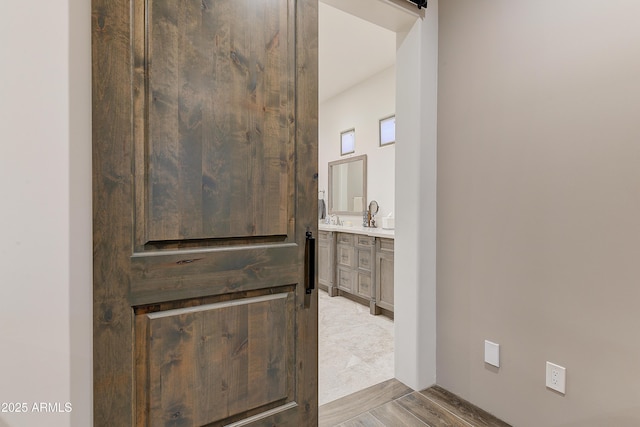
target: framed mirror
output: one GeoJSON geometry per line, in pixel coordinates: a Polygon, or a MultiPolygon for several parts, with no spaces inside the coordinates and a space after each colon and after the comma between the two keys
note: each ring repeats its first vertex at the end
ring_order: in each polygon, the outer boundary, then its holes
{"type": "Polygon", "coordinates": [[[367,181],[367,155],[361,155],[330,162],[329,161],[328,172],[329,201],[329,214],[348,215],[361,215],[366,208],[367,199],[366,195],[367,181]]]}

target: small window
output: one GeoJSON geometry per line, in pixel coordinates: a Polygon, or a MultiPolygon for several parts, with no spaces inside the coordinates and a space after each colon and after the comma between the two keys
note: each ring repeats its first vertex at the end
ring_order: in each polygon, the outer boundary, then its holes
{"type": "Polygon", "coordinates": [[[341,133],[341,155],[351,154],[355,152],[355,129],[351,129],[341,133]]]}
{"type": "Polygon", "coordinates": [[[382,146],[390,145],[395,143],[395,115],[393,115],[379,120],[379,144],[382,148],[382,146]]]}

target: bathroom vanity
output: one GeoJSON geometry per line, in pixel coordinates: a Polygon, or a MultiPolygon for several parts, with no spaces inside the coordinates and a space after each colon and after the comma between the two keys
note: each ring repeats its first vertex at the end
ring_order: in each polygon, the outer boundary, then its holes
{"type": "Polygon", "coordinates": [[[385,230],[376,228],[350,227],[320,224],[319,228],[318,249],[318,279],[319,287],[327,291],[330,296],[342,295],[369,306],[371,314],[377,314],[384,313],[392,316],[393,311],[394,263],[394,230],[385,230]]]}

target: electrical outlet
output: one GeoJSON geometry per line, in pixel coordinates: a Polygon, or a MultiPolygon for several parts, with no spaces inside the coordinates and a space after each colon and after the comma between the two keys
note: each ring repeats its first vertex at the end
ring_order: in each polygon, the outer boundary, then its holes
{"type": "Polygon", "coordinates": [[[546,364],[546,386],[550,388],[563,394],[565,394],[566,386],[566,368],[547,361],[546,364]]]}

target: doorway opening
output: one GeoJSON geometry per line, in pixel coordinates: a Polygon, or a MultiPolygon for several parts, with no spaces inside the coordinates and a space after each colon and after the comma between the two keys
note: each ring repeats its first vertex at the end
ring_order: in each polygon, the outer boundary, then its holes
{"type": "MultiPolygon", "coordinates": [[[[321,222],[320,231],[331,231],[334,246],[330,259],[335,262],[339,245],[335,239],[354,234],[363,224],[362,213],[331,215],[329,201],[332,191],[329,187],[328,163],[363,155],[367,156],[366,196],[353,207],[353,211],[366,210],[370,202],[375,200],[379,207],[376,230],[381,229],[383,217],[393,217],[395,209],[395,144],[380,144],[380,121],[395,116],[396,96],[396,41],[400,29],[406,31],[419,16],[383,0],[356,5],[357,1],[345,5],[343,1],[319,0],[319,197],[326,205],[326,217],[321,222]],[[341,132],[354,129],[355,149],[347,154],[341,151],[341,132]],[[380,21],[386,21],[388,25],[381,26],[380,21]]],[[[375,300],[376,248],[371,249],[372,269],[358,266],[363,249],[357,245],[354,236],[353,251],[348,256],[354,257],[353,272],[334,265],[329,269],[335,281],[335,287],[319,291],[319,406],[394,377],[394,336],[393,309],[375,309],[357,288],[362,277],[372,280],[370,287],[373,301],[375,300]],[[343,273],[353,282],[351,291],[340,283],[344,278],[343,273]],[[371,311],[383,312],[374,316],[371,311]]],[[[373,245],[381,238],[393,245],[393,230],[386,230],[386,234],[366,233],[373,245]]]]}

